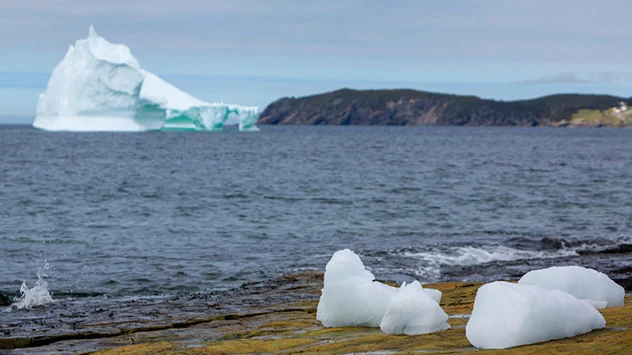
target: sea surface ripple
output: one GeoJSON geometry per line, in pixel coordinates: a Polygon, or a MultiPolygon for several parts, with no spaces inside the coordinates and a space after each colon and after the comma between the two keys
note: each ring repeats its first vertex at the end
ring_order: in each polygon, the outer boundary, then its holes
{"type": "Polygon", "coordinates": [[[380,279],[433,281],[440,280],[486,280],[515,278],[531,268],[553,265],[578,264],[597,268],[616,277],[630,277],[630,252],[622,246],[632,244],[632,129],[580,129],[452,127],[264,127],[256,134],[221,133],[48,133],[25,127],[0,127],[0,293],[16,295],[23,281],[35,285],[37,270],[47,265],[47,283],[54,298],[151,296],[207,290],[220,290],[303,270],[322,270],[333,252],[342,248],[353,248],[380,279]]]}

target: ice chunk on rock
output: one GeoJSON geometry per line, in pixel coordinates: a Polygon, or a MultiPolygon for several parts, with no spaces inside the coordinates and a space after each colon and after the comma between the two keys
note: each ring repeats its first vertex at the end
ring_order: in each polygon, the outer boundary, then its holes
{"type": "Polygon", "coordinates": [[[604,317],[589,303],[559,290],[552,290],[537,286],[510,283],[506,282],[493,282],[482,286],[477,293],[472,313],[466,327],[466,335],[471,344],[478,348],[491,349],[501,349],[579,335],[595,329],[604,328],[606,323],[604,317]]]}
{"type": "Polygon", "coordinates": [[[396,292],[396,288],[374,281],[374,276],[370,271],[366,270],[360,258],[352,251],[348,249],[336,251],[326,266],[324,285],[317,309],[317,319],[326,327],[359,326],[379,327],[381,321],[386,311],[386,307],[389,300],[396,292]]]}
{"type": "MultiPolygon", "coordinates": [[[[324,285],[317,309],[317,319],[326,327],[359,326],[380,327],[392,299],[403,290],[375,281],[374,275],[366,269],[359,256],[349,249],[345,249],[335,252],[325,268],[324,285]]],[[[386,325],[387,329],[393,329],[402,324],[398,329],[410,329],[411,333],[415,329],[429,329],[431,326],[419,320],[419,313],[414,313],[401,320],[394,319],[395,315],[406,311],[404,303],[411,301],[417,296],[421,297],[422,301],[413,301],[417,304],[424,304],[424,311],[432,308],[433,312],[442,311],[438,304],[441,297],[441,292],[437,290],[423,289],[419,283],[415,281],[414,286],[408,285],[403,289],[407,290],[397,299],[401,300],[395,303],[391,317],[386,325]],[[427,300],[433,303],[430,307],[426,304],[427,300]]]]}
{"type": "Polygon", "coordinates": [[[624,306],[624,302],[625,292],[624,288],[613,281],[606,275],[595,270],[577,266],[562,266],[530,271],[521,278],[518,283],[526,285],[535,285],[550,289],[558,289],[574,296],[578,298],[587,300],[597,308],[604,308],[604,302],[606,307],[624,306]]]}
{"type": "Polygon", "coordinates": [[[40,94],[33,126],[45,130],[86,131],[130,131],[163,130],[191,130],[204,131],[221,130],[223,125],[231,114],[238,115],[240,131],[256,131],[258,107],[252,107],[205,102],[196,98],[166,82],[156,75],[142,69],[128,47],[122,44],[113,44],[98,35],[91,25],[88,37],[76,41],[68,50],[65,56],[52,73],[45,92],[40,94]]]}
{"type": "Polygon", "coordinates": [[[427,294],[417,280],[412,283],[407,285],[404,283],[395,295],[392,296],[388,303],[385,315],[380,324],[380,327],[383,332],[390,334],[400,334],[413,335],[424,334],[449,329],[451,325],[447,324],[448,316],[439,305],[437,301],[427,294]]]}

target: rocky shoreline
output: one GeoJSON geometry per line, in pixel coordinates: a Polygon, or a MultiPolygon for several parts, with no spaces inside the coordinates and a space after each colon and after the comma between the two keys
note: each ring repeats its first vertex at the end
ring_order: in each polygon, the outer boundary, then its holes
{"type": "MultiPolygon", "coordinates": [[[[245,284],[238,289],[209,293],[200,293],[159,298],[132,298],[124,300],[108,309],[99,308],[98,302],[78,304],[61,301],[41,309],[25,310],[5,313],[0,328],[0,354],[51,353],[90,353],[97,350],[99,354],[222,354],[282,352],[287,353],[357,353],[468,352],[478,351],[466,340],[464,331],[479,283],[447,282],[428,286],[443,291],[441,305],[450,316],[451,330],[416,336],[400,336],[388,335],[375,328],[324,328],[316,319],[316,309],[322,285],[322,274],[309,272],[285,276],[269,281],[245,284]],[[15,317],[17,312],[29,312],[26,316],[15,317]]],[[[607,320],[607,328],[576,337],[509,349],[505,353],[532,353],[543,352],[568,353],[621,352],[632,346],[632,296],[627,294],[624,306],[601,310],[607,320]]]]}
{"type": "Polygon", "coordinates": [[[632,110],[628,109],[632,99],[603,95],[560,94],[547,96],[531,100],[503,101],[483,99],[473,96],[465,96],[426,92],[405,89],[393,90],[362,90],[342,89],[333,92],[297,98],[291,97],[282,98],[270,104],[259,116],[258,124],[271,125],[377,125],[422,126],[432,125],[447,126],[536,126],[559,127],[621,127],[632,126],[632,110]]]}

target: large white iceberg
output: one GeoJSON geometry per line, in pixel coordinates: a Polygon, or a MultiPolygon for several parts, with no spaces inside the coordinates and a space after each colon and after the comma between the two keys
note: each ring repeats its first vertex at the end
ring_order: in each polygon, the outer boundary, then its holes
{"type": "Polygon", "coordinates": [[[45,92],[40,94],[33,126],[40,129],[58,131],[135,131],[158,130],[185,130],[208,131],[220,130],[230,114],[238,115],[240,131],[255,131],[259,108],[255,107],[204,102],[166,82],[156,75],[142,69],[128,47],[122,44],[113,44],[98,35],[91,25],[87,39],[78,40],[70,46],[65,56],[52,73],[45,92]]]}
{"type": "Polygon", "coordinates": [[[595,329],[604,328],[606,323],[604,317],[588,302],[575,297],[559,290],[552,290],[537,286],[517,284],[505,282],[494,282],[482,286],[477,292],[472,313],[466,327],[466,336],[472,345],[479,348],[490,349],[500,349],[575,336],[595,329]]]}
{"type": "Polygon", "coordinates": [[[326,266],[324,278],[324,285],[317,309],[317,319],[326,327],[358,326],[379,327],[383,326],[383,330],[387,332],[409,334],[447,329],[445,321],[440,314],[446,315],[438,304],[442,294],[437,290],[423,289],[418,282],[411,284],[400,289],[375,281],[374,275],[366,269],[359,257],[352,251],[348,249],[336,251],[326,266]],[[418,309],[414,309],[410,306],[423,306],[418,309]],[[386,313],[390,312],[386,321],[384,321],[386,313]]]}
{"type": "Polygon", "coordinates": [[[416,280],[412,283],[407,285],[404,283],[395,295],[393,295],[388,302],[386,312],[379,326],[383,332],[390,334],[397,334],[416,335],[429,333],[449,329],[451,325],[447,324],[448,316],[439,305],[437,300],[432,298],[422,287],[416,280]]]}
{"type": "Polygon", "coordinates": [[[578,298],[587,300],[597,308],[623,306],[624,302],[625,292],[624,288],[613,281],[606,275],[595,270],[577,266],[564,266],[562,267],[554,267],[531,271],[524,275],[518,282],[520,284],[541,286],[550,289],[558,289],[568,293],[578,298]]]}

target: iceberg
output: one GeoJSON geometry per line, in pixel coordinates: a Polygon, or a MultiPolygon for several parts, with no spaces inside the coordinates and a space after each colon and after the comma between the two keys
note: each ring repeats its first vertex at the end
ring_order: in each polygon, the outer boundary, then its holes
{"type": "Polygon", "coordinates": [[[98,35],[91,25],[87,38],[78,40],[70,47],[62,60],[52,72],[45,92],[40,94],[33,126],[40,129],[55,131],[142,131],[165,130],[220,131],[231,114],[238,116],[240,131],[257,131],[258,107],[211,103],[200,100],[181,90],[152,73],[141,68],[139,62],[131,53],[130,48],[122,44],[113,44],[98,35]]]}
{"type": "Polygon", "coordinates": [[[615,307],[624,305],[625,290],[606,275],[593,269],[586,268],[578,266],[565,266],[561,267],[553,267],[531,271],[524,275],[518,282],[519,284],[530,285],[535,285],[550,289],[558,289],[574,296],[588,301],[597,308],[615,307]]]}
{"type": "Polygon", "coordinates": [[[571,337],[605,327],[606,323],[604,317],[588,302],[575,297],[559,290],[552,290],[537,286],[510,283],[501,281],[485,284],[477,291],[471,316],[466,326],[466,336],[472,345],[478,348],[489,349],[501,349],[551,340],[571,337]]]}

